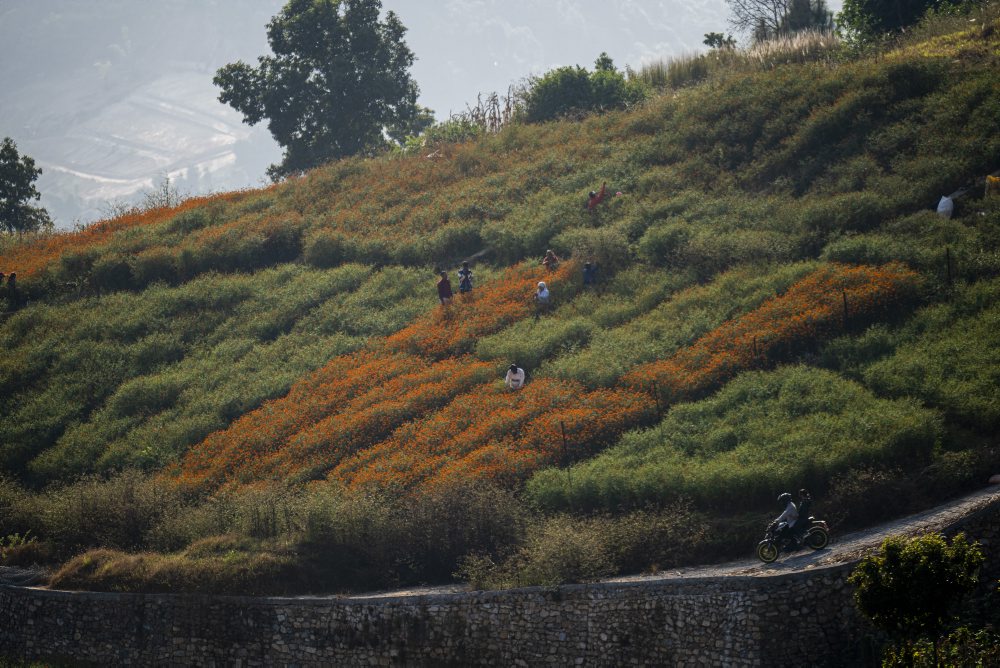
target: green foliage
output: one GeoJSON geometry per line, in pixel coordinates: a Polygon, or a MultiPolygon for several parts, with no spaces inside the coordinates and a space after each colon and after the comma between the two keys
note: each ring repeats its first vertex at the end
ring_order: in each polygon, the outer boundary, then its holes
{"type": "Polygon", "coordinates": [[[405,136],[425,125],[426,113],[416,105],[418,89],[407,71],[415,59],[403,40],[406,29],[391,10],[380,20],[380,0],[290,0],[268,26],[268,41],[274,55],[260,56],[258,68],[240,61],[220,68],[213,81],[221,90],[219,99],[242,113],[246,122],[253,125],[267,118],[269,130],[285,151],[281,164],[271,166],[269,173],[275,179],[320,165],[331,160],[377,149],[384,144],[383,129],[388,127],[392,135],[405,136]]]}
{"type": "Polygon", "coordinates": [[[736,40],[731,34],[727,35],[721,32],[710,32],[704,34],[703,44],[713,49],[733,49],[736,45],[736,40]]]}
{"type": "Polygon", "coordinates": [[[916,396],[927,404],[941,409],[951,420],[986,433],[992,433],[1000,423],[1000,413],[995,400],[996,385],[1000,380],[1000,341],[997,334],[1000,323],[1000,282],[995,279],[957,288],[952,301],[926,307],[918,311],[902,326],[892,329],[877,325],[859,337],[839,339],[831,343],[823,353],[827,364],[860,380],[880,394],[899,397],[916,396]]]}
{"type": "Polygon", "coordinates": [[[642,100],[647,94],[639,80],[626,78],[623,74],[617,71],[607,53],[602,53],[595,63],[595,70],[590,72],[579,66],[566,66],[552,70],[539,77],[532,78],[524,94],[524,119],[530,123],[553,120],[569,114],[608,110],[626,107],[642,100]]]}
{"type": "Polygon", "coordinates": [[[692,550],[705,539],[704,519],[693,512],[689,504],[683,502],[660,510],[640,510],[617,516],[602,515],[583,517],[561,514],[541,518],[527,526],[524,541],[518,550],[498,560],[485,553],[472,553],[461,560],[457,576],[477,588],[505,588],[527,586],[550,586],[567,582],[582,582],[617,573],[631,573],[670,567],[692,559],[692,550]]]}
{"type": "Polygon", "coordinates": [[[910,539],[891,537],[882,544],[879,553],[863,558],[848,579],[855,587],[855,601],[860,611],[879,628],[899,638],[936,635],[948,620],[955,604],[975,587],[978,580],[978,570],[985,558],[977,543],[969,543],[963,534],[958,534],[949,542],[939,534],[928,534],[910,539]]]}
{"type": "Polygon", "coordinates": [[[528,484],[527,494],[545,508],[613,508],[667,502],[686,496],[700,506],[718,509],[773,506],[774,490],[804,487],[820,491],[834,475],[862,464],[907,459],[927,462],[940,434],[939,417],[910,400],[880,400],[856,384],[808,367],[784,367],[772,372],[747,372],[724,387],[716,396],[694,403],[675,405],[658,426],[627,434],[618,444],[593,459],[573,466],[568,476],[554,468],[537,473],[528,484]]]}
{"type": "Polygon", "coordinates": [[[882,662],[883,668],[963,668],[967,666],[992,666],[1000,664],[1000,639],[996,632],[988,629],[972,630],[966,627],[960,627],[942,639],[928,640],[924,639],[891,647],[883,657],[882,662]]]}
{"type": "Polygon", "coordinates": [[[887,33],[896,33],[919,22],[928,12],[940,11],[975,4],[964,0],[897,0],[891,3],[881,2],[877,0],[845,0],[841,11],[837,16],[837,25],[839,30],[853,41],[860,43],[868,42],[887,33]]]}
{"type": "Polygon", "coordinates": [[[0,145],[0,231],[11,232],[32,232],[51,227],[52,223],[45,209],[30,205],[30,201],[39,199],[40,195],[34,185],[35,181],[42,172],[41,168],[36,168],[34,160],[28,156],[19,154],[16,145],[12,139],[5,137],[0,145]]]}

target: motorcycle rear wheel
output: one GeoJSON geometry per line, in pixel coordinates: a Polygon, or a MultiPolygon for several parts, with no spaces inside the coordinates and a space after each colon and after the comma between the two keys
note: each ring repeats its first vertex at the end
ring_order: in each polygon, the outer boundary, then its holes
{"type": "Polygon", "coordinates": [[[769,540],[764,540],[759,543],[756,549],[757,556],[763,563],[772,563],[777,559],[779,551],[777,544],[773,541],[769,540]]]}
{"type": "Polygon", "coordinates": [[[807,533],[804,539],[804,543],[810,548],[814,550],[818,550],[827,546],[829,542],[829,535],[827,531],[819,527],[812,527],[807,533]]]}

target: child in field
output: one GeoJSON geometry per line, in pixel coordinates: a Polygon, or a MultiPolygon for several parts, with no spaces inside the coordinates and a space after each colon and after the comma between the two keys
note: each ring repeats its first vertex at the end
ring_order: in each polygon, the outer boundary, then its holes
{"type": "Polygon", "coordinates": [[[466,293],[471,292],[473,285],[473,274],[469,266],[468,261],[463,261],[461,269],[458,272],[460,293],[466,293]]]}

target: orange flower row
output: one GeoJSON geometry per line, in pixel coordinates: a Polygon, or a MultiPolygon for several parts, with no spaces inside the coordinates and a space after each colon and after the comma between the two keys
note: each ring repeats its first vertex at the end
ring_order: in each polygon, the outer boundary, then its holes
{"type": "Polygon", "coordinates": [[[727,322],[670,358],[642,365],[625,376],[624,383],[634,388],[654,389],[669,402],[695,397],[731,378],[741,371],[759,364],[770,354],[810,340],[837,335],[850,322],[857,322],[887,309],[916,288],[917,274],[900,265],[889,265],[880,268],[847,266],[832,264],[819,269],[790,287],[785,294],[772,298],[750,313],[727,322]]]}
{"type": "Polygon", "coordinates": [[[508,391],[497,383],[481,386],[456,398],[444,408],[424,418],[402,426],[388,439],[345,460],[329,476],[352,488],[374,486],[407,489],[445,485],[473,479],[491,479],[510,484],[521,480],[540,467],[588,455],[612,441],[623,431],[652,417],[654,405],[648,395],[628,390],[599,390],[588,393],[579,383],[541,378],[517,392],[508,391]]]}
{"type": "Polygon", "coordinates": [[[0,266],[4,267],[4,271],[14,271],[23,279],[39,273],[64,254],[99,245],[110,241],[113,235],[120,231],[139,226],[149,226],[164,222],[181,213],[215,202],[233,202],[247,195],[246,190],[226,193],[188,199],[174,207],[159,207],[140,212],[132,211],[108,220],[98,222],[74,232],[59,232],[42,236],[12,247],[0,257],[0,266]]]}
{"type": "Polygon", "coordinates": [[[320,369],[294,385],[286,396],[267,402],[259,408],[243,415],[225,429],[212,433],[199,444],[188,451],[175,474],[180,485],[191,488],[217,485],[244,470],[251,459],[265,456],[278,448],[295,434],[308,428],[338,410],[354,397],[365,393],[398,376],[416,372],[427,365],[422,359],[403,354],[387,355],[368,351],[339,356],[320,369]]]}
{"type": "Polygon", "coordinates": [[[290,437],[286,444],[267,458],[249,460],[246,472],[251,479],[263,477],[313,477],[332,468],[343,459],[386,438],[399,426],[446,404],[456,396],[483,382],[496,373],[493,365],[464,357],[436,362],[389,380],[365,393],[356,395],[340,409],[290,437]]]}
{"type": "Polygon", "coordinates": [[[390,350],[405,351],[437,358],[471,351],[479,337],[494,333],[532,313],[535,307],[533,299],[538,281],[545,281],[549,287],[566,282],[579,268],[569,261],[553,271],[525,264],[518,265],[506,271],[500,279],[466,294],[458,294],[451,305],[434,310],[388,338],[387,346],[390,350]]]}

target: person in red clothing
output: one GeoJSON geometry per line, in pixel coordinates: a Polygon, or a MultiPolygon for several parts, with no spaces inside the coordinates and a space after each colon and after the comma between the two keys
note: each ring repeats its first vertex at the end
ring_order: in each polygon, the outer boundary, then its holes
{"type": "Polygon", "coordinates": [[[446,305],[450,303],[453,297],[452,288],[446,271],[441,271],[440,274],[441,278],[437,283],[437,288],[440,301],[442,305],[446,305]]]}
{"type": "Polygon", "coordinates": [[[596,192],[592,191],[589,194],[587,205],[587,210],[593,210],[596,206],[602,202],[606,195],[606,182],[602,184],[600,191],[596,192]]]}

